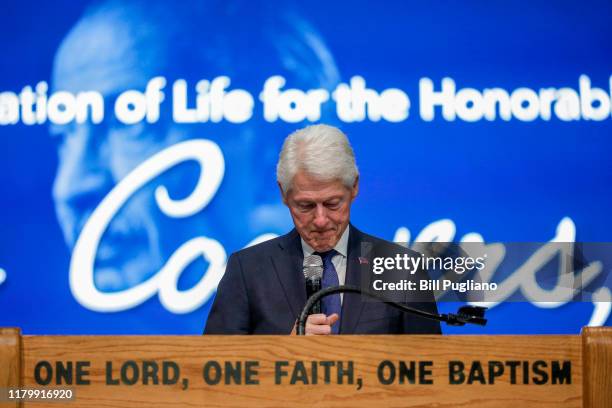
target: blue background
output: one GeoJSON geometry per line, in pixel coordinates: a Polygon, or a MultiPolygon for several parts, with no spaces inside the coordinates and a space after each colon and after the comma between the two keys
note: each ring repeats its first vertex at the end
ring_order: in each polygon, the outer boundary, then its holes
{"type": "MultiPolygon", "coordinates": [[[[487,241],[549,241],[562,218],[570,217],[576,225],[577,240],[610,242],[612,223],[609,212],[612,207],[611,120],[562,122],[554,117],[549,121],[444,121],[437,109],[435,121],[425,122],[418,115],[418,80],[424,76],[432,79],[438,90],[443,77],[452,77],[459,88],[500,87],[510,91],[516,88],[570,87],[577,90],[579,75],[589,75],[593,85],[609,92],[612,56],[612,6],[609,2],[537,1],[493,4],[489,2],[408,2],[314,1],[297,3],[295,9],[317,29],[334,58],[343,83],[355,75],[364,76],[369,87],[380,90],[397,86],[411,97],[410,117],[402,123],[372,122],[338,123],[353,143],[361,175],[360,195],[353,206],[352,222],[362,230],[390,240],[399,226],[409,227],[413,237],[427,225],[441,219],[451,219],[457,227],[456,237],[478,231],[487,241]]],[[[70,254],[57,221],[51,191],[58,163],[56,148],[45,125],[26,126],[21,124],[0,127],[0,266],[8,275],[0,287],[0,326],[18,326],[25,334],[128,333],[194,334],[202,331],[211,302],[188,314],[176,315],[163,308],[156,295],[131,310],[114,313],[93,312],[78,304],[69,290],[68,273],[70,254]]],[[[8,2],[4,2],[1,17],[0,91],[19,92],[22,88],[51,78],[53,58],[61,42],[86,8],[78,2],[8,2]]],[[[588,321],[594,306],[587,302],[570,304],[546,310],[527,303],[505,303],[491,310],[487,328],[445,329],[446,333],[577,333],[588,321]]],[[[273,123],[258,127],[270,137],[261,139],[275,152],[288,131],[302,126],[273,123]]],[[[246,233],[243,239],[226,238],[223,243],[228,254],[239,249],[253,237],[246,233]]],[[[274,189],[274,172],[261,169],[262,175],[271,181],[264,188],[274,189]]],[[[257,72],[267,72],[265,56],[257,72]]],[[[245,86],[255,96],[262,88],[245,86]]],[[[270,66],[268,76],[278,74],[276,67],[270,66]]],[[[242,163],[227,161],[227,170],[242,163]]],[[[264,85],[258,76],[252,83],[264,85]]],[[[455,306],[442,304],[442,311],[455,306]]]]}

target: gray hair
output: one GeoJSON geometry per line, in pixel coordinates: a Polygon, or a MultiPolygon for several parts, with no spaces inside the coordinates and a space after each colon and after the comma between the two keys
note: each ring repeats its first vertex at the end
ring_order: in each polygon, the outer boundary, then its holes
{"type": "Polygon", "coordinates": [[[301,170],[319,180],[325,181],[340,180],[345,186],[352,188],[359,175],[353,150],[346,135],[340,129],[327,125],[320,124],[309,126],[294,132],[285,139],[279,158],[277,166],[277,180],[280,184],[284,195],[291,189],[294,176],[301,170]]]}

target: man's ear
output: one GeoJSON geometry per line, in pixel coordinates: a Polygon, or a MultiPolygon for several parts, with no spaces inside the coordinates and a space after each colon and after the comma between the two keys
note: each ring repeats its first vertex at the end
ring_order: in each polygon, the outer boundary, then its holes
{"type": "Polygon", "coordinates": [[[357,175],[354,182],[351,193],[351,199],[354,200],[358,194],[359,190],[359,175],[357,175]]]}
{"type": "Polygon", "coordinates": [[[282,200],[285,205],[287,205],[287,203],[286,196],[280,183],[280,182],[277,181],[277,185],[278,185],[282,200]]]}

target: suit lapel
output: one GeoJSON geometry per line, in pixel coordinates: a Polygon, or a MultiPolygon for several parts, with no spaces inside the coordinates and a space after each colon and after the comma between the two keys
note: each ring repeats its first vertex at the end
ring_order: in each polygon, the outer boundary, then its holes
{"type": "Polygon", "coordinates": [[[303,308],[306,302],[306,295],[305,280],[301,271],[303,262],[303,252],[299,235],[295,229],[279,240],[279,249],[278,256],[272,256],[271,261],[282,287],[293,316],[297,319],[303,308]]]}
{"type": "MultiPolygon", "coordinates": [[[[347,258],[347,266],[345,284],[357,287],[361,287],[361,267],[359,261],[361,250],[360,246],[363,239],[363,234],[358,230],[349,224],[349,240],[347,258]]],[[[343,300],[340,334],[352,334],[359,319],[365,303],[361,298],[361,294],[345,293],[343,300]]]]}

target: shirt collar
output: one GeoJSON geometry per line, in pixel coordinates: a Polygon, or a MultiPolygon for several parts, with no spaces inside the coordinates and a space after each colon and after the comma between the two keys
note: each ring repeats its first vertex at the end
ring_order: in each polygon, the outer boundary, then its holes
{"type": "MultiPolygon", "coordinates": [[[[350,227],[348,224],[345,230],[334,248],[338,253],[344,257],[347,257],[349,232],[350,227]]],[[[305,257],[313,254],[316,251],[300,237],[301,241],[302,249],[305,257]]]]}

